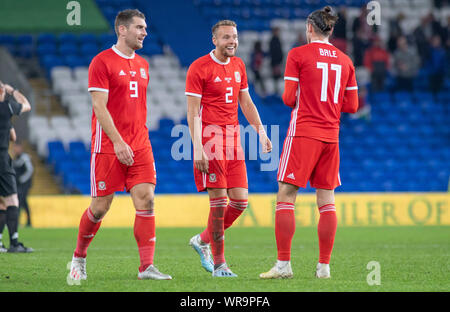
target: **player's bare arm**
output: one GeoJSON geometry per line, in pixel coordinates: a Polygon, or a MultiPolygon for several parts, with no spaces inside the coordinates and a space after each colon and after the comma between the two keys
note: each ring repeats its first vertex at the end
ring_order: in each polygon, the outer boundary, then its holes
{"type": "Polygon", "coordinates": [[[14,128],[12,127],[10,130],[10,141],[12,142],[16,142],[17,138],[17,136],[14,128]]]}
{"type": "Polygon", "coordinates": [[[3,88],[6,93],[11,95],[18,103],[22,105],[22,108],[20,112],[21,113],[27,112],[31,110],[31,106],[29,102],[25,96],[19,91],[15,89],[10,85],[6,84],[3,84],[0,80],[0,87],[3,88]]]}
{"type": "Polygon", "coordinates": [[[239,94],[239,101],[241,109],[244,115],[249,123],[255,130],[259,135],[260,141],[263,147],[263,152],[267,153],[272,150],[272,144],[266,133],[261,121],[258,111],[252,100],[250,95],[248,91],[241,91],[239,94]]]}
{"type": "Polygon", "coordinates": [[[194,149],[194,163],[196,168],[202,172],[208,173],[208,167],[209,165],[207,156],[203,149],[202,140],[202,130],[201,121],[199,117],[199,113],[201,98],[192,96],[187,96],[187,119],[192,140],[194,149]]]}
{"type": "Polygon", "coordinates": [[[124,141],[115,126],[112,118],[106,107],[108,99],[108,93],[104,92],[96,91],[90,91],[92,99],[94,113],[102,128],[112,142],[114,146],[114,150],[117,157],[119,161],[123,164],[130,166],[132,165],[134,161],[133,159],[134,155],[132,150],[128,144],[124,141]]]}

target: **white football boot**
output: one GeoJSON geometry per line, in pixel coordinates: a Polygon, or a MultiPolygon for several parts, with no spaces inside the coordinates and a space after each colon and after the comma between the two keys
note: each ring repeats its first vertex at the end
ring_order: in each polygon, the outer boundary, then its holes
{"type": "Polygon", "coordinates": [[[259,276],[260,278],[265,279],[277,279],[281,278],[283,279],[288,278],[292,278],[293,276],[293,272],[292,270],[290,261],[285,261],[287,262],[282,264],[277,261],[277,262],[268,272],[262,273],[259,276]]]}
{"type": "Polygon", "coordinates": [[[212,258],[210,247],[210,244],[202,244],[201,239],[199,234],[198,234],[191,238],[189,243],[192,248],[197,252],[200,257],[202,267],[208,272],[212,273],[214,269],[214,264],[212,258]]]}
{"type": "Polygon", "coordinates": [[[212,275],[214,277],[237,277],[237,275],[231,271],[228,267],[226,263],[221,264],[218,268],[213,270],[212,275]]]}
{"type": "Polygon", "coordinates": [[[170,275],[164,274],[159,271],[154,265],[149,265],[143,272],[139,272],[138,275],[138,279],[141,280],[153,279],[154,280],[171,280],[172,278],[170,275]]]}
{"type": "Polygon", "coordinates": [[[321,278],[326,279],[331,277],[330,273],[330,269],[329,264],[322,263],[318,263],[316,267],[316,271],[315,275],[317,278],[321,278]]]}
{"type": "Polygon", "coordinates": [[[75,281],[85,280],[87,279],[86,266],[86,258],[77,257],[73,256],[71,264],[70,273],[70,278],[75,281]]]}

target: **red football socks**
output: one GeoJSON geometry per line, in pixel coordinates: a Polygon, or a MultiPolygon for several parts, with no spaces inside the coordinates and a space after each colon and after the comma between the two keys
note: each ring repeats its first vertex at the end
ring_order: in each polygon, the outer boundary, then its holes
{"type": "Polygon", "coordinates": [[[208,222],[209,241],[211,242],[211,250],[213,257],[215,266],[225,262],[224,251],[224,217],[225,211],[227,204],[227,197],[221,197],[219,198],[210,199],[210,212],[208,222]]]}
{"type": "Polygon", "coordinates": [[[277,259],[281,261],[290,261],[291,251],[291,244],[295,231],[295,209],[293,203],[281,202],[277,202],[275,216],[275,232],[277,248],[278,255],[277,259]]]}
{"type": "Polygon", "coordinates": [[[99,228],[101,224],[102,219],[95,218],[91,211],[90,207],[85,210],[82,216],[80,222],[76,249],[73,256],[78,257],[85,258],[87,254],[88,247],[93,239],[99,228]]]}
{"type": "Polygon", "coordinates": [[[245,200],[240,200],[230,199],[230,201],[226,209],[225,213],[224,222],[224,226],[225,230],[230,227],[233,223],[243,212],[247,207],[248,205],[248,200],[244,199],[245,200]]]}
{"type": "MultiPolygon", "coordinates": [[[[233,223],[243,212],[247,207],[248,205],[248,200],[240,200],[230,199],[230,201],[227,207],[226,208],[224,218],[224,230],[225,230],[230,227],[233,223]]],[[[201,240],[205,243],[209,243],[210,241],[208,232],[208,228],[206,228],[200,235],[201,240]]]]}
{"type": "Polygon", "coordinates": [[[319,263],[329,264],[334,242],[337,225],[336,209],[334,204],[328,204],[319,208],[320,216],[318,226],[319,250],[319,263]]]}
{"type": "Polygon", "coordinates": [[[149,265],[153,264],[156,237],[155,236],[155,217],[153,211],[149,210],[136,210],[136,213],[134,227],[134,235],[137,243],[140,259],[140,263],[139,272],[143,272],[149,265]]]}

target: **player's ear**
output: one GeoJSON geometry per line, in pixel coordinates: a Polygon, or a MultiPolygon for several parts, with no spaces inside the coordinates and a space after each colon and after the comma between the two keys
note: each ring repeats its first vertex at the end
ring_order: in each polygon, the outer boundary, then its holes
{"type": "Polygon", "coordinates": [[[215,35],[213,35],[212,38],[212,42],[216,47],[217,43],[217,39],[215,35]]]}
{"type": "Polygon", "coordinates": [[[125,33],[123,32],[126,32],[127,28],[127,26],[122,24],[121,26],[120,24],[118,28],[119,32],[119,36],[125,33]]]}

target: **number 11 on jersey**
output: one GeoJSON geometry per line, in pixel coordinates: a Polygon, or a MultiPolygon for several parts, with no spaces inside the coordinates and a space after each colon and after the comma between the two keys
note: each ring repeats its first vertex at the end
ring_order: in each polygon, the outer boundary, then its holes
{"type": "MultiPolygon", "coordinates": [[[[317,62],[317,68],[322,69],[321,97],[320,100],[323,102],[327,102],[327,98],[328,76],[328,63],[322,62],[317,62]]],[[[338,98],[340,89],[341,71],[342,66],[337,64],[330,64],[330,69],[336,71],[336,78],[335,82],[334,91],[333,101],[336,105],[338,102],[338,98]]]]}

